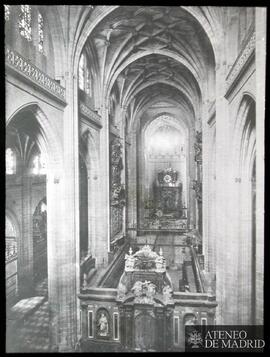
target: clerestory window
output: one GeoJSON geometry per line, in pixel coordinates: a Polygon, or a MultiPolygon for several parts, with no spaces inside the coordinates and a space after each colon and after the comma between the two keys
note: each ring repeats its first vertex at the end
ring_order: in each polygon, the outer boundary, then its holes
{"type": "Polygon", "coordinates": [[[19,17],[19,29],[20,35],[24,37],[29,41],[33,40],[32,39],[32,29],[31,22],[32,18],[31,13],[31,7],[28,5],[21,5],[21,9],[19,17]]]}

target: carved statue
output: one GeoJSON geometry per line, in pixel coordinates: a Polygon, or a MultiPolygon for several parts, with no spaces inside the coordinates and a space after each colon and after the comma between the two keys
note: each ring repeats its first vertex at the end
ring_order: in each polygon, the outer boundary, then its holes
{"type": "Polygon", "coordinates": [[[99,319],[98,320],[97,326],[98,328],[98,335],[101,336],[108,336],[109,330],[108,324],[108,320],[104,313],[101,313],[101,315],[99,319]]]}
{"type": "Polygon", "coordinates": [[[143,281],[145,282],[140,281],[136,281],[134,285],[131,290],[134,294],[135,296],[135,300],[133,300],[137,303],[144,303],[153,304],[154,302],[154,296],[156,293],[156,287],[152,282],[148,281],[143,281]]]}
{"type": "Polygon", "coordinates": [[[134,270],[135,262],[135,258],[132,254],[132,249],[130,246],[129,254],[126,254],[125,257],[125,271],[132,271],[134,270]]]}
{"type": "Polygon", "coordinates": [[[172,290],[170,286],[169,285],[165,285],[163,289],[163,295],[165,302],[166,303],[170,302],[172,298],[172,290]]]}

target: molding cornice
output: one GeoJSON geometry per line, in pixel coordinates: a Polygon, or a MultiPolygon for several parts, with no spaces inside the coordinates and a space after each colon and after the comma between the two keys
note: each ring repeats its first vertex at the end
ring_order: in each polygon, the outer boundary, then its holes
{"type": "Polygon", "coordinates": [[[53,79],[34,65],[28,60],[23,57],[19,53],[7,46],[6,45],[5,52],[5,56],[6,70],[13,70],[23,78],[31,82],[31,84],[35,86],[49,94],[59,101],[63,104],[66,104],[65,95],[65,88],[63,87],[53,79]]]}
{"type": "Polygon", "coordinates": [[[90,108],[84,104],[84,103],[80,101],[79,104],[79,108],[80,114],[93,124],[99,128],[102,128],[101,119],[101,117],[95,112],[90,108]]]}
{"type": "Polygon", "coordinates": [[[250,60],[255,53],[256,41],[256,34],[257,33],[253,32],[250,37],[249,42],[248,40],[247,44],[240,53],[228,74],[226,78],[226,86],[225,97],[228,98],[231,92],[232,92],[236,85],[243,71],[246,67],[250,61],[250,60]]]}

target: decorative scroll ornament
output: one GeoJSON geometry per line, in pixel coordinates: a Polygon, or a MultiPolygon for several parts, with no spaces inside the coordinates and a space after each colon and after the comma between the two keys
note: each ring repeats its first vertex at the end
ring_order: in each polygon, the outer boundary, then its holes
{"type": "Polygon", "coordinates": [[[165,285],[163,289],[163,297],[165,304],[172,302],[172,293],[173,293],[172,289],[169,285],[165,285]]]}
{"type": "Polygon", "coordinates": [[[111,205],[114,206],[121,206],[125,205],[125,188],[123,184],[121,182],[121,172],[123,168],[122,157],[122,145],[119,139],[117,138],[116,138],[112,141],[111,146],[111,205]]]}
{"type": "Polygon", "coordinates": [[[132,253],[132,249],[130,248],[128,256],[126,253],[125,260],[125,270],[126,272],[142,270],[153,270],[157,272],[161,273],[166,271],[166,262],[161,248],[159,254],[156,254],[158,253],[152,251],[149,245],[145,245],[144,247],[133,255],[132,253]]]}
{"type": "Polygon", "coordinates": [[[122,145],[119,139],[120,138],[116,138],[112,141],[111,146],[111,164],[120,168],[120,171],[123,167],[122,166],[122,145]]]}
{"type": "Polygon", "coordinates": [[[137,303],[142,303],[153,304],[154,302],[154,296],[156,293],[156,285],[149,281],[143,281],[145,282],[140,281],[136,281],[131,290],[134,293],[135,297],[134,302],[137,303]]]}
{"type": "Polygon", "coordinates": [[[125,188],[123,184],[119,185],[115,183],[112,186],[111,196],[112,200],[111,205],[114,206],[124,206],[125,204],[125,188]]]}
{"type": "Polygon", "coordinates": [[[166,262],[163,256],[162,248],[159,249],[159,254],[151,250],[150,245],[146,245],[134,254],[133,255],[132,248],[129,249],[129,253],[125,255],[125,270],[121,277],[119,282],[117,298],[119,301],[131,303],[132,302],[142,304],[155,304],[153,303],[169,304],[173,302],[171,280],[166,271],[166,262]]]}
{"type": "Polygon", "coordinates": [[[201,204],[202,200],[202,183],[196,180],[193,180],[193,184],[192,188],[195,192],[196,196],[196,198],[201,204]]]}
{"type": "Polygon", "coordinates": [[[198,162],[202,162],[202,132],[198,132],[197,130],[196,137],[196,141],[194,145],[195,153],[195,161],[198,162]]]}

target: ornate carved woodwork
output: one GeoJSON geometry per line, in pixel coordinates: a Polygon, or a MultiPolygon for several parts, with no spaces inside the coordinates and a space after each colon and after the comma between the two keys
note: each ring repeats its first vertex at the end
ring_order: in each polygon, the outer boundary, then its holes
{"type": "Polygon", "coordinates": [[[171,168],[158,172],[156,181],[153,186],[154,195],[154,199],[145,202],[145,228],[152,229],[165,229],[169,230],[176,229],[187,229],[187,224],[186,207],[183,206],[182,197],[182,184],[179,180],[179,173],[171,168]]]}
{"type": "Polygon", "coordinates": [[[195,192],[196,198],[200,204],[202,201],[202,182],[196,181],[198,180],[193,180],[192,187],[192,188],[195,192]]]}
{"type": "Polygon", "coordinates": [[[198,163],[202,163],[202,132],[197,131],[196,136],[196,140],[194,144],[195,154],[195,161],[198,163]]]}
{"type": "Polygon", "coordinates": [[[111,241],[115,236],[115,235],[121,232],[123,223],[123,207],[125,204],[125,189],[124,185],[121,181],[122,172],[123,168],[122,153],[122,145],[120,139],[116,137],[111,141],[110,146],[110,155],[111,173],[110,182],[111,188],[110,192],[111,218],[111,241]]]}

